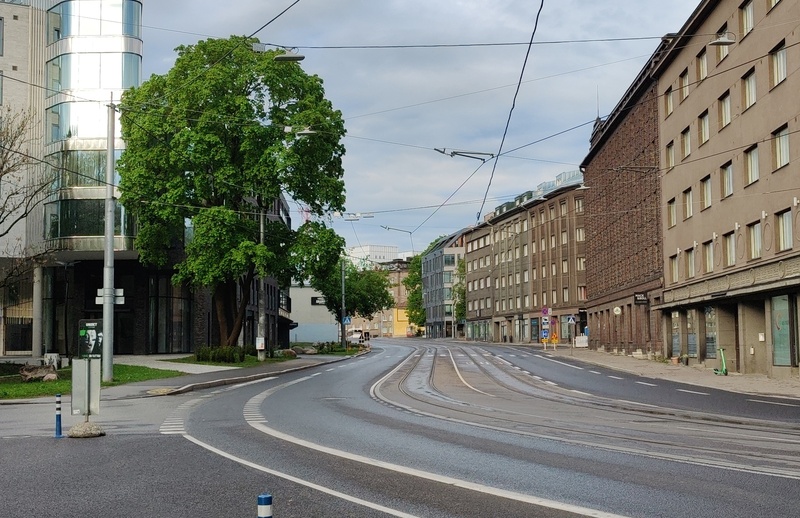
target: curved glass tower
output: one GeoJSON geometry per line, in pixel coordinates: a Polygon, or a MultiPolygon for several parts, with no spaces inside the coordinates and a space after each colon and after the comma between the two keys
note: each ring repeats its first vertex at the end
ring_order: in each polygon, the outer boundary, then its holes
{"type": "MultiPolygon", "coordinates": [[[[137,0],[69,0],[57,3],[47,10],[47,38],[45,76],[44,154],[53,183],[45,204],[42,235],[51,249],[81,252],[103,252],[105,188],[108,168],[106,163],[108,103],[120,100],[123,90],[140,84],[142,56],[141,21],[142,3],[137,0]]],[[[133,251],[133,224],[122,207],[117,206],[115,222],[115,251],[133,251]]],[[[117,138],[115,146],[117,157],[125,143],[117,138]]]]}

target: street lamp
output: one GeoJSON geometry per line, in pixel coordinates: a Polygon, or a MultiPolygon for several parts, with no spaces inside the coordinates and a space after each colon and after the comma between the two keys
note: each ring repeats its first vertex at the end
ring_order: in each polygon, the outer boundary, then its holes
{"type": "MultiPolygon", "coordinates": [[[[296,62],[301,61],[305,59],[304,55],[300,54],[293,48],[283,48],[284,53],[276,55],[273,59],[279,62],[287,62],[285,61],[296,62]]],[[[266,44],[262,43],[252,43],[252,50],[255,52],[265,52],[268,50],[266,44]]]]}

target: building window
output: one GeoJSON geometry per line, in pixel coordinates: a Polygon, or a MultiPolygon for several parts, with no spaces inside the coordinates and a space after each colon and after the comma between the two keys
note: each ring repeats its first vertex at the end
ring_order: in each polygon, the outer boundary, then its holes
{"type": "Polygon", "coordinates": [[[701,179],[701,207],[703,210],[711,206],[712,200],[712,189],[711,176],[709,175],[701,179]]]}
{"type": "Polygon", "coordinates": [[[557,294],[556,290],[552,290],[551,294],[552,298],[552,299],[551,303],[554,305],[558,303],[557,294]]]}
{"type": "Polygon", "coordinates": [[[686,127],[681,134],[682,156],[683,159],[687,158],[691,152],[691,144],[690,127],[686,127]]]}
{"type": "Polygon", "coordinates": [[[671,86],[666,91],[664,95],[664,102],[666,117],[673,113],[674,108],[673,101],[673,91],[671,86]]]}
{"type": "Polygon", "coordinates": [[[686,268],[687,278],[693,278],[695,275],[695,248],[690,248],[685,251],[686,263],[686,268]]]}
{"type": "Polygon", "coordinates": [[[562,273],[567,273],[569,272],[568,261],[567,259],[563,259],[562,262],[562,273]]]}
{"type": "Polygon", "coordinates": [[[584,211],[584,202],[583,198],[576,198],[574,201],[575,213],[578,214],[582,214],[584,211]]]}
{"type": "Polygon", "coordinates": [[[557,274],[557,270],[556,263],[551,263],[551,275],[554,276],[557,274]]]}
{"type": "Polygon", "coordinates": [[[668,169],[674,167],[675,161],[674,146],[674,142],[670,141],[666,147],[666,163],[668,169]]]}
{"type": "Polygon", "coordinates": [[[704,48],[697,57],[696,64],[697,79],[700,81],[704,80],[708,76],[707,58],[707,54],[704,48]]]}
{"type": "MultiPolygon", "coordinates": [[[[729,47],[726,45],[717,45],[717,59],[718,63],[724,59],[728,55],[729,51],[729,47]]],[[[727,24],[723,24],[718,31],[718,35],[725,35],[728,31],[727,24]]]]}
{"type": "Polygon", "coordinates": [[[550,236],[550,248],[555,248],[556,246],[556,237],[554,234],[550,236]]]}
{"type": "Polygon", "coordinates": [[[708,111],[705,111],[699,116],[698,121],[698,136],[699,144],[701,145],[708,141],[709,137],[709,120],[708,111]]]}
{"type": "Polygon", "coordinates": [[[709,273],[713,272],[714,262],[714,250],[713,241],[708,241],[703,244],[703,253],[704,257],[705,273],[709,273]]]}
{"type": "Polygon", "coordinates": [[[729,91],[727,91],[718,99],[719,117],[719,127],[722,128],[726,127],[731,121],[731,100],[729,91]]]}
{"type": "Polygon", "coordinates": [[[761,222],[755,222],[747,226],[749,246],[749,259],[756,259],[760,258],[762,254],[761,231],[761,222]]]}
{"type": "Polygon", "coordinates": [[[743,37],[750,33],[754,29],[754,24],[753,1],[749,0],[740,7],[740,21],[741,33],[743,37]]]}
{"type": "Polygon", "coordinates": [[[546,278],[547,274],[546,266],[543,265],[541,268],[541,270],[542,276],[541,274],[542,279],[546,278]]]}
{"type": "Polygon", "coordinates": [[[681,101],[685,100],[688,96],[689,82],[688,69],[684,69],[684,71],[680,74],[679,79],[679,100],[681,101]]]}
{"type": "Polygon", "coordinates": [[[562,287],[562,303],[565,303],[569,301],[569,291],[568,287],[564,287],[563,289],[562,287]]]}
{"type": "Polygon", "coordinates": [[[669,200],[667,205],[668,225],[669,228],[673,227],[677,224],[676,201],[673,197],[673,199],[669,200]]]}
{"type": "Polygon", "coordinates": [[[684,216],[684,220],[691,218],[693,214],[693,196],[691,187],[683,192],[683,200],[684,216]]]}
{"type": "Polygon", "coordinates": [[[585,231],[583,227],[579,227],[581,228],[576,228],[576,240],[577,242],[581,242],[585,241],[585,231]]]}
{"type": "Polygon", "coordinates": [[[745,178],[747,186],[755,182],[759,179],[758,156],[758,149],[756,145],[744,151],[745,178]]]}
{"type": "Polygon", "coordinates": [[[733,194],[733,170],[732,163],[729,162],[721,167],[721,184],[722,198],[725,198],[733,194]]]}
{"type": "Polygon", "coordinates": [[[725,264],[726,267],[733,266],[735,265],[735,232],[731,232],[723,236],[725,255],[724,254],[725,264]]]}
{"type": "Polygon", "coordinates": [[[582,301],[586,301],[588,298],[587,290],[586,286],[578,286],[577,288],[577,292],[578,300],[582,301]]]}
{"type": "Polygon", "coordinates": [[[567,205],[566,201],[562,201],[560,204],[560,212],[562,217],[563,217],[567,216],[568,212],[567,205]]]}
{"type": "Polygon", "coordinates": [[[777,130],[772,134],[773,138],[773,149],[774,169],[778,169],[789,164],[789,135],[788,126],[784,125],[783,127],[777,130]]]}
{"type": "Polygon", "coordinates": [[[528,282],[529,280],[529,272],[528,270],[524,270],[523,273],[523,282],[528,282]]]}
{"type": "Polygon", "coordinates": [[[582,256],[576,258],[576,267],[578,271],[585,271],[586,267],[586,258],[582,256]]]}
{"type": "Polygon", "coordinates": [[[523,244],[522,248],[523,256],[526,257],[528,256],[528,244],[523,244]]]}
{"type": "Polygon", "coordinates": [[[785,80],[787,76],[787,65],[786,61],[787,57],[785,42],[782,41],[776,48],[772,50],[770,54],[771,73],[771,87],[776,86],[785,80]]]}
{"type": "Polygon", "coordinates": [[[565,230],[561,232],[561,243],[562,245],[566,245],[568,241],[568,232],[565,230]]]}
{"type": "Polygon", "coordinates": [[[778,251],[784,251],[792,249],[792,224],[791,211],[787,210],[776,215],[777,239],[778,251]]]}
{"type": "Polygon", "coordinates": [[[757,101],[756,92],[756,81],[755,70],[751,69],[746,75],[742,77],[742,83],[743,105],[745,110],[752,106],[757,101]]]}
{"type": "Polygon", "coordinates": [[[678,256],[674,255],[670,257],[670,277],[672,283],[677,283],[679,279],[679,273],[678,256]]]}

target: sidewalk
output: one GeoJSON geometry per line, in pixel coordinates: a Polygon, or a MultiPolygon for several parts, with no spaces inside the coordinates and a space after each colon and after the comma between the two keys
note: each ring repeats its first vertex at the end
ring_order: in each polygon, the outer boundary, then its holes
{"type": "Polygon", "coordinates": [[[580,361],[613,369],[648,378],[660,379],[729,391],[756,395],[795,398],[800,399],[800,378],[774,379],[758,374],[741,374],[729,372],[727,376],[716,375],[712,369],[700,364],[685,366],[628,356],[581,348],[571,348],[565,345],[553,350],[551,345],[545,352],[538,344],[533,346],[536,351],[556,357],[574,358],[580,361]]]}

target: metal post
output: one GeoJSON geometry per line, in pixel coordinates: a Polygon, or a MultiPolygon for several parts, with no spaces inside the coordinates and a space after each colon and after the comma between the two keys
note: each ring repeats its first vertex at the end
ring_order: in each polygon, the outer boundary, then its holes
{"type": "Polygon", "coordinates": [[[56,394],[56,403],[55,426],[55,438],[63,438],[62,430],[61,413],[61,394],[56,394]]]}
{"type": "Polygon", "coordinates": [[[341,264],[341,317],[340,321],[341,329],[341,345],[343,349],[347,349],[346,333],[345,324],[345,319],[347,314],[345,304],[345,259],[342,257],[341,264]]]}
{"type": "Polygon", "coordinates": [[[272,495],[265,493],[258,496],[258,518],[273,518],[272,507],[272,495]]]}
{"type": "MultiPolygon", "coordinates": [[[[266,318],[266,304],[267,300],[266,293],[266,280],[264,275],[259,275],[259,297],[258,306],[259,310],[258,321],[258,336],[264,341],[261,345],[265,348],[267,347],[266,318]]],[[[260,244],[265,245],[265,216],[263,207],[260,207],[260,244]]],[[[267,355],[265,349],[259,349],[257,353],[259,361],[265,361],[267,355]]],[[[259,199],[259,207],[260,205],[260,197],[259,199]]]]}
{"type": "Polygon", "coordinates": [[[114,157],[115,123],[115,107],[112,95],[112,101],[108,106],[108,135],[105,178],[106,186],[105,212],[104,253],[103,299],[103,339],[102,362],[102,381],[113,381],[114,310],[115,297],[114,282],[114,231],[115,215],[114,182],[115,161],[114,157]]]}

